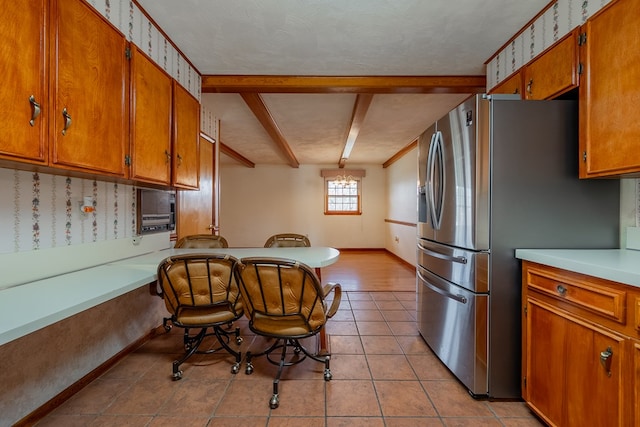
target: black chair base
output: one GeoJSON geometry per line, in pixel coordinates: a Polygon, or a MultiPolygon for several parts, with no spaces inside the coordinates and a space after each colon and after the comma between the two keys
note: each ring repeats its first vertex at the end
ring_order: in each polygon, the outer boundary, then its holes
{"type": "Polygon", "coordinates": [[[231,373],[236,374],[239,372],[242,358],[241,352],[233,350],[229,345],[231,335],[235,336],[235,342],[238,346],[244,341],[240,334],[240,330],[237,326],[233,331],[227,331],[218,326],[212,326],[213,332],[207,334],[207,328],[201,328],[199,332],[194,335],[190,335],[189,328],[185,327],[184,338],[183,336],[185,352],[182,358],[173,362],[173,372],[172,374],[173,380],[181,380],[183,372],[180,369],[180,365],[194,354],[210,354],[223,349],[235,357],[235,362],[232,366],[231,373]],[[203,351],[198,350],[204,338],[215,335],[220,345],[219,347],[203,351]]]}
{"type": "Polygon", "coordinates": [[[278,370],[273,383],[273,394],[269,401],[269,405],[271,409],[276,409],[279,405],[279,390],[278,388],[281,375],[284,367],[295,365],[304,361],[308,357],[316,361],[324,364],[324,380],[329,381],[333,378],[330,369],[330,355],[323,355],[321,356],[310,353],[305,347],[300,344],[298,339],[286,338],[276,339],[272,345],[262,352],[253,354],[249,350],[246,354],[246,363],[245,374],[249,375],[253,373],[253,367],[252,358],[265,355],[270,364],[278,365],[278,370]],[[280,349],[280,356],[277,360],[272,358],[272,353],[280,349]],[[287,360],[287,349],[293,349],[293,355],[287,360]]]}

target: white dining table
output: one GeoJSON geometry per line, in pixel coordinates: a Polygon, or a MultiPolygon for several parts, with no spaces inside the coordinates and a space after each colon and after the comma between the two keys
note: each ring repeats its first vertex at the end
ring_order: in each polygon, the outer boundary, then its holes
{"type": "Polygon", "coordinates": [[[228,254],[239,259],[247,257],[273,257],[291,259],[298,261],[316,269],[328,266],[334,263],[338,260],[340,253],[337,249],[329,247],[311,246],[313,247],[278,247],[266,248],[262,247],[256,248],[177,248],[167,249],[110,263],[110,265],[116,265],[126,267],[132,267],[145,268],[152,267],[157,268],[158,264],[166,257],[183,254],[198,253],[213,253],[228,254]]]}

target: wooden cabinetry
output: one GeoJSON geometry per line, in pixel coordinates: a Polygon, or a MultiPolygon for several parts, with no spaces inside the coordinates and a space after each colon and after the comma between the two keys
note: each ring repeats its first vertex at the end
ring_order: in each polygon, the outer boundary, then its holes
{"type": "Polygon", "coordinates": [[[584,23],[583,28],[586,39],[579,50],[584,69],[581,76],[579,104],[580,114],[580,177],[617,176],[638,176],[640,172],[640,121],[634,118],[633,114],[640,102],[640,69],[637,65],[640,61],[640,0],[618,0],[610,4],[584,23]]]}
{"type": "Polygon", "coordinates": [[[537,100],[544,99],[552,99],[578,86],[579,81],[578,70],[578,40],[581,29],[577,28],[551,46],[540,55],[528,63],[515,73],[492,89],[489,93],[514,94],[521,93],[523,99],[537,100]]]}
{"type": "Polygon", "coordinates": [[[489,92],[492,94],[522,94],[523,90],[522,89],[523,85],[522,78],[522,72],[523,71],[519,70],[510,76],[495,87],[489,92]]]}
{"type": "Polygon", "coordinates": [[[53,44],[50,57],[52,79],[50,117],[51,134],[50,157],[52,165],[69,169],[94,172],[120,177],[126,177],[125,155],[128,143],[128,104],[126,38],[83,0],[52,0],[53,44]]]}
{"type": "Polygon", "coordinates": [[[45,30],[45,23],[48,16],[46,0],[29,0],[21,2],[3,1],[0,10],[0,74],[5,82],[0,87],[0,141],[0,158],[33,163],[45,164],[48,159],[47,142],[47,115],[46,104],[48,97],[48,74],[46,64],[49,37],[45,30]]]}
{"type": "Polygon", "coordinates": [[[138,181],[169,185],[171,180],[171,149],[172,91],[172,79],[168,74],[152,61],[133,44],[131,50],[130,76],[131,80],[131,178],[138,181]]]}
{"type": "Polygon", "coordinates": [[[632,300],[640,295],[640,290],[625,285],[529,262],[523,262],[523,374],[522,393],[527,404],[551,426],[580,426],[591,425],[626,426],[634,425],[634,402],[631,398],[634,389],[637,394],[638,383],[631,373],[633,369],[634,347],[640,333],[633,325],[632,300]]]}
{"type": "Polygon", "coordinates": [[[524,99],[552,99],[578,86],[578,46],[579,28],[576,28],[524,67],[524,99]]]}
{"type": "Polygon", "coordinates": [[[199,184],[199,138],[200,116],[200,106],[198,100],[191,95],[190,93],[174,80],[173,85],[173,162],[172,182],[177,188],[197,189],[199,184]]]}

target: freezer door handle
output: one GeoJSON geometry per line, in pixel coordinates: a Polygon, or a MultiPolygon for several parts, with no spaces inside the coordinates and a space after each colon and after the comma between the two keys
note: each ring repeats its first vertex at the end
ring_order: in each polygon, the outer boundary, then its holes
{"type": "Polygon", "coordinates": [[[452,256],[435,251],[429,249],[418,243],[418,248],[425,253],[431,256],[449,261],[456,262],[462,264],[467,264],[467,258],[463,256],[452,256]]]}
{"type": "Polygon", "coordinates": [[[463,304],[467,304],[467,299],[464,295],[458,294],[454,294],[446,291],[430,283],[426,277],[421,273],[420,268],[416,271],[419,278],[423,283],[426,286],[432,290],[446,297],[457,301],[463,304]]]}

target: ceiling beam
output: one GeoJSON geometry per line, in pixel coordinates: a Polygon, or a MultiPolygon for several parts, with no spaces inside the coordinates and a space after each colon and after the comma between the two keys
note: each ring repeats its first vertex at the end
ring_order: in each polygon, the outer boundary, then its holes
{"type": "Polygon", "coordinates": [[[284,76],[252,75],[202,75],[202,93],[342,93],[421,94],[482,93],[486,91],[486,76],[331,76],[284,76]]]}
{"type": "Polygon", "coordinates": [[[277,124],[258,93],[240,93],[243,99],[252,111],[263,127],[285,156],[291,167],[295,168],[299,168],[299,163],[290,147],[279,128],[277,124]]]}
{"type": "Polygon", "coordinates": [[[343,168],[352,150],[364,121],[368,110],[373,98],[373,94],[358,94],[355,101],[349,129],[342,154],[338,164],[340,168],[343,168]]]}
{"type": "Polygon", "coordinates": [[[220,152],[228,156],[242,164],[250,168],[255,168],[255,163],[254,163],[239,153],[232,149],[221,141],[220,140],[220,144],[219,148],[220,152]]]}
{"type": "Polygon", "coordinates": [[[382,164],[383,168],[387,168],[388,167],[404,156],[406,154],[412,150],[417,147],[418,141],[418,139],[416,139],[400,150],[390,158],[382,164]]]}

